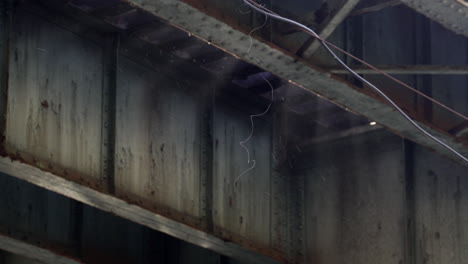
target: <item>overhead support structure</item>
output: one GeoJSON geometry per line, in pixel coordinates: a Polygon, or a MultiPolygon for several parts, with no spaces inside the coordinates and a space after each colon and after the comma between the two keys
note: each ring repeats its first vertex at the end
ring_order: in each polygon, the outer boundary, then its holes
{"type": "Polygon", "coordinates": [[[362,7],[361,8],[354,11],[350,14],[350,16],[354,16],[366,14],[380,11],[387,8],[397,6],[401,4],[401,1],[399,0],[393,0],[387,1],[389,0],[385,0],[380,3],[370,6],[362,7]]]}
{"type": "MultiPolygon", "coordinates": [[[[224,241],[214,236],[167,218],[121,200],[110,195],[99,192],[42,170],[18,161],[14,161],[7,157],[0,157],[0,171],[4,173],[26,181],[38,186],[107,212],[111,213],[132,221],[177,238],[190,243],[209,249],[227,256],[234,257],[252,263],[258,263],[273,264],[278,262],[267,257],[255,253],[233,243],[224,241]]],[[[55,263],[68,263],[72,264],[74,262],[52,262],[55,263]]],[[[13,242],[8,241],[9,245],[13,242]]],[[[0,241],[0,246],[3,242],[0,241]]]]}
{"type": "MultiPolygon", "coordinates": [[[[343,2],[339,4],[337,9],[333,14],[329,15],[321,25],[317,32],[322,39],[327,39],[335,30],[348,15],[352,12],[354,8],[361,0],[346,0],[340,2],[343,2]]],[[[302,46],[297,52],[297,55],[304,58],[310,58],[320,46],[320,41],[316,40],[314,37],[310,37],[302,46]]]]}
{"type": "Polygon", "coordinates": [[[448,29],[458,34],[468,37],[468,8],[466,5],[466,1],[462,0],[402,0],[403,3],[417,11],[423,14],[429,18],[439,23],[448,29]]]}
{"type": "MultiPolygon", "coordinates": [[[[401,114],[387,104],[381,98],[361,92],[351,84],[341,79],[333,77],[328,73],[282,50],[255,39],[250,39],[248,33],[242,32],[224,22],[210,16],[184,2],[175,0],[159,0],[155,1],[143,0],[126,0],[127,2],[163,19],[176,26],[250,63],[258,66],[296,85],[330,100],[344,108],[363,115],[398,134],[415,142],[435,150],[461,163],[466,165],[463,160],[445,148],[424,135],[404,118],[401,114]],[[251,43],[256,52],[247,53],[246,49],[251,43]]],[[[425,129],[465,156],[468,156],[468,150],[465,143],[445,132],[436,129],[417,121],[425,129]]],[[[352,9],[350,5],[357,3],[347,3],[348,11],[352,9]]]]}
{"type": "Polygon", "coordinates": [[[382,127],[376,124],[374,125],[368,125],[356,127],[328,135],[315,138],[312,138],[306,141],[300,142],[300,148],[303,149],[309,148],[317,144],[334,141],[349,137],[351,137],[355,136],[374,131],[383,129],[382,127]]]}
{"type": "MultiPolygon", "coordinates": [[[[468,75],[468,66],[460,65],[376,65],[375,67],[389,74],[416,75],[468,75]]],[[[365,66],[363,66],[353,68],[353,70],[360,74],[382,74],[365,66]]],[[[340,67],[328,68],[324,67],[332,73],[337,74],[349,74],[348,71],[340,67]]]]}

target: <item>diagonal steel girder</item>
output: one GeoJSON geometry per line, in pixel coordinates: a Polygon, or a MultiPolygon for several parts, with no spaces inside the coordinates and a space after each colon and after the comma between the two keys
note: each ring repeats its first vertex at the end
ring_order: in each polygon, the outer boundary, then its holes
{"type": "MultiPolygon", "coordinates": [[[[255,39],[250,39],[249,35],[224,22],[212,17],[184,2],[177,0],[124,0],[128,3],[165,20],[169,23],[198,37],[239,58],[262,68],[307,90],[332,101],[346,109],[364,115],[397,134],[424,146],[428,147],[465,165],[464,161],[420,132],[393,108],[368,94],[359,91],[351,84],[319,69],[278,48],[255,39]],[[250,44],[253,48],[252,52],[248,52],[250,44]]],[[[429,127],[420,123],[421,126],[462,154],[468,157],[468,147],[448,134],[429,127]]]]}
{"type": "Polygon", "coordinates": [[[448,29],[458,34],[468,37],[468,2],[465,0],[401,0],[404,4],[410,7],[420,13],[426,16],[430,19],[439,23],[448,29]]]}

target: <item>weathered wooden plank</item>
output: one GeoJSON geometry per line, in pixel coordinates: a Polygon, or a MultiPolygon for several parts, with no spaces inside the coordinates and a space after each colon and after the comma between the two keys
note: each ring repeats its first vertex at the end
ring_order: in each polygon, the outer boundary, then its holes
{"type": "Polygon", "coordinates": [[[110,195],[104,194],[99,192],[62,178],[29,165],[17,161],[13,161],[9,158],[5,157],[0,157],[0,171],[7,174],[29,182],[36,185],[97,208],[114,214],[161,232],[214,251],[224,255],[255,263],[280,263],[268,257],[257,254],[233,243],[227,242],[198,230],[172,220],[121,200],[110,195]]]}
{"type": "Polygon", "coordinates": [[[48,167],[57,166],[81,173],[91,180],[98,181],[101,173],[101,164],[100,160],[101,148],[101,121],[102,52],[100,47],[56,26],[25,12],[18,12],[14,25],[14,33],[12,37],[9,84],[6,137],[6,148],[9,153],[25,153],[33,157],[29,162],[34,162],[37,166],[48,167]]]}

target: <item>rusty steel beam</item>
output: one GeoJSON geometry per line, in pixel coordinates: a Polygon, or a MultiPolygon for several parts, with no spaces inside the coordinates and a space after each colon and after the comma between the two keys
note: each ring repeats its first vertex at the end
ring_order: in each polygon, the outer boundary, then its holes
{"type": "MultiPolygon", "coordinates": [[[[346,81],[334,77],[329,73],[323,71],[274,46],[249,37],[248,33],[242,32],[220,20],[210,16],[188,4],[177,0],[125,0],[129,3],[165,20],[171,24],[188,32],[230,53],[239,58],[256,65],[294,84],[330,100],[344,108],[363,115],[385,127],[397,134],[436,151],[466,165],[463,160],[437,143],[425,136],[394,109],[382,101],[379,97],[364,93],[346,81]],[[256,50],[255,54],[245,52],[246,48],[251,44],[256,50]]],[[[464,143],[456,139],[447,132],[440,130],[417,121],[426,130],[464,155],[468,157],[468,149],[464,143]]]]}
{"type": "Polygon", "coordinates": [[[345,138],[355,136],[366,133],[374,131],[383,129],[381,126],[377,125],[367,125],[363,126],[360,126],[351,128],[346,130],[331,134],[319,137],[313,138],[307,140],[302,142],[298,142],[300,149],[306,149],[318,144],[329,142],[342,139],[345,138]]]}
{"type": "MultiPolygon", "coordinates": [[[[389,74],[400,74],[407,75],[411,74],[418,75],[468,75],[468,66],[462,65],[376,65],[377,68],[389,74]]],[[[360,74],[381,74],[367,67],[360,66],[352,69],[360,74]]],[[[339,67],[330,68],[324,67],[324,68],[332,73],[337,74],[349,74],[349,72],[343,68],[339,67]]]]}
{"type": "Polygon", "coordinates": [[[430,19],[434,21],[439,23],[448,29],[458,34],[468,37],[468,8],[466,5],[466,0],[401,0],[404,4],[426,16],[430,19]]]}
{"type": "MultiPolygon", "coordinates": [[[[319,34],[321,38],[326,39],[330,36],[346,17],[352,12],[354,8],[361,0],[347,0],[342,3],[338,9],[323,22],[319,29],[317,33],[319,34]]],[[[312,56],[317,50],[321,46],[320,41],[316,40],[314,37],[310,37],[297,52],[297,55],[304,58],[308,58],[312,56]]]]}
{"type": "Polygon", "coordinates": [[[82,262],[61,255],[49,250],[41,248],[35,245],[30,244],[14,238],[1,234],[0,235],[0,249],[15,254],[39,261],[42,263],[67,264],[78,264],[82,262]]]}
{"type": "Polygon", "coordinates": [[[140,207],[128,203],[111,195],[102,193],[65,179],[61,177],[32,166],[16,161],[12,160],[8,157],[0,157],[0,171],[4,173],[26,181],[38,186],[107,212],[111,213],[169,235],[185,241],[230,257],[236,258],[247,262],[271,264],[279,262],[268,257],[260,255],[235,244],[224,241],[214,236],[149,211],[140,207]]]}
{"type": "Polygon", "coordinates": [[[356,16],[371,13],[380,11],[384,9],[400,5],[402,1],[398,0],[385,0],[381,2],[380,3],[369,6],[363,7],[357,10],[353,11],[350,15],[351,16],[356,16]]]}

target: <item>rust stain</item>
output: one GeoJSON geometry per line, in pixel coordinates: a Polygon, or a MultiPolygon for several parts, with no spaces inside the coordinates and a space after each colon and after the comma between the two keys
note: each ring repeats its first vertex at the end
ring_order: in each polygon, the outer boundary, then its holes
{"type": "MultiPolygon", "coordinates": [[[[39,160],[29,154],[11,150],[6,147],[6,152],[0,156],[8,157],[13,161],[18,161],[35,167],[63,178],[105,194],[110,195],[125,201],[131,205],[136,205],[144,209],[172,220],[182,223],[187,226],[203,232],[209,233],[206,229],[205,219],[193,217],[175,210],[164,205],[162,205],[148,199],[143,199],[137,195],[124,192],[118,190],[117,194],[111,194],[105,187],[105,185],[97,181],[88,179],[87,176],[69,169],[65,169],[48,161],[39,160]]],[[[219,231],[220,230],[217,226],[212,234],[219,237],[224,240],[236,243],[247,249],[272,258],[283,263],[287,263],[282,253],[275,249],[269,248],[265,245],[259,245],[244,237],[234,234],[230,231],[225,230],[219,231]]]]}
{"type": "Polygon", "coordinates": [[[41,100],[41,105],[42,107],[47,109],[49,106],[49,104],[47,100],[43,100],[42,102],[41,100]]]}

